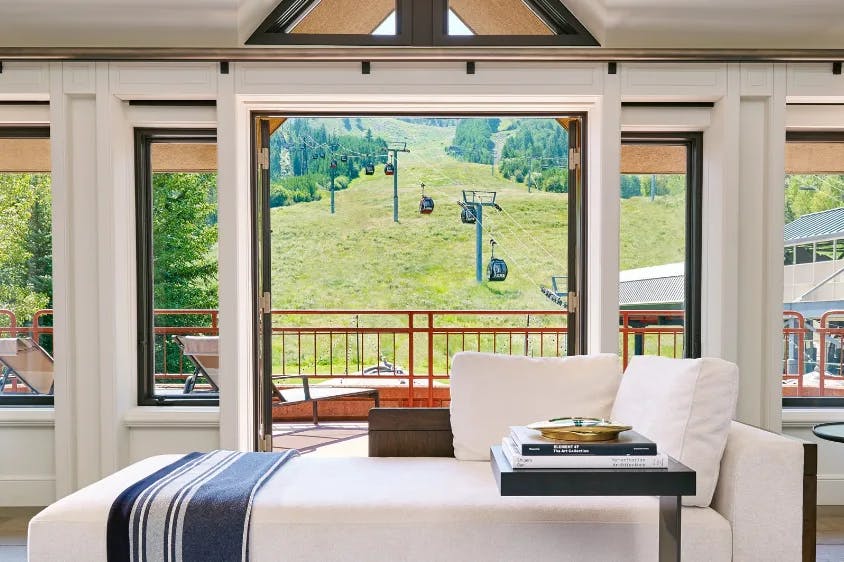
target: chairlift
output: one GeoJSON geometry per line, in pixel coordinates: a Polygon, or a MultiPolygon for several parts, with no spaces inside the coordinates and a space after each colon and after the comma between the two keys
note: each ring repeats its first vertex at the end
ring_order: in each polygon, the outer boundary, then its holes
{"type": "Polygon", "coordinates": [[[433,198],[425,195],[424,192],[425,184],[422,182],[421,187],[422,192],[419,206],[419,210],[420,214],[431,214],[434,209],[434,202],[433,198]]]}
{"type": "Polygon", "coordinates": [[[489,263],[487,267],[487,277],[490,282],[498,282],[506,280],[508,273],[508,268],[506,263],[503,259],[494,257],[494,248],[497,243],[494,239],[490,239],[490,244],[492,248],[492,255],[489,263]]]}
{"type": "Polygon", "coordinates": [[[475,214],[471,208],[464,206],[461,211],[460,216],[461,222],[465,224],[476,224],[476,219],[475,214]]]}
{"type": "Polygon", "coordinates": [[[384,171],[385,175],[391,176],[395,174],[395,168],[393,164],[389,162],[384,166],[384,171]]]}
{"type": "Polygon", "coordinates": [[[365,171],[365,175],[374,175],[375,171],[375,167],[373,163],[371,162],[367,162],[364,169],[365,171]]]}

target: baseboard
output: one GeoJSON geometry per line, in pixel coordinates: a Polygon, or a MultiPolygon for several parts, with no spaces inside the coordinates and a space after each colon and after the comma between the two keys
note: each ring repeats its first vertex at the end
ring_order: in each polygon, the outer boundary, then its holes
{"type": "Polygon", "coordinates": [[[0,475],[0,507],[47,506],[56,500],[55,477],[51,475],[0,475]]]}
{"type": "Polygon", "coordinates": [[[844,474],[818,474],[817,501],[818,505],[844,505],[844,474]]]}

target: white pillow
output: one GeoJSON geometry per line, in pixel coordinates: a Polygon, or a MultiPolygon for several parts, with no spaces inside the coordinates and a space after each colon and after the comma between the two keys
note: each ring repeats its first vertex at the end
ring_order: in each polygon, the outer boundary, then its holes
{"type": "Polygon", "coordinates": [[[508,434],[510,425],[523,425],[537,421],[564,416],[605,417],[609,415],[620,380],[621,367],[617,354],[607,354],[561,358],[534,358],[471,352],[459,352],[453,357],[450,386],[451,396],[450,413],[455,457],[459,460],[489,460],[489,446],[501,443],[501,438],[508,434]]]}
{"type": "Polygon", "coordinates": [[[735,364],[715,358],[693,359],[676,359],[648,356],[637,356],[632,359],[624,373],[612,411],[611,420],[631,425],[635,430],[657,443],[658,451],[666,453],[696,471],[696,496],[683,496],[683,505],[706,507],[710,504],[718,478],[721,459],[725,447],[731,421],[735,414],[738,391],[738,369],[735,364]]]}

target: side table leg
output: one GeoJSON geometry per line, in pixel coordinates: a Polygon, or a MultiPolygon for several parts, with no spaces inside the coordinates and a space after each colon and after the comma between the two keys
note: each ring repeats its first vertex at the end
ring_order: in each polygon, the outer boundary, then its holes
{"type": "Polygon", "coordinates": [[[659,525],[659,562],[679,562],[681,558],[681,496],[660,496],[660,502],[659,525]]]}

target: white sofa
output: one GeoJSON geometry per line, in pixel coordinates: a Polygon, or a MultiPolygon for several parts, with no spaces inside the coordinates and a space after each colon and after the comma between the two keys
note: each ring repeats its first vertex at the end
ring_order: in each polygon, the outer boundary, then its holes
{"type": "MultiPolygon", "coordinates": [[[[298,457],[267,481],[255,498],[250,535],[252,561],[457,561],[490,560],[650,561],[658,559],[658,499],[651,497],[500,497],[488,462],[463,461],[452,457],[454,440],[449,409],[377,409],[370,412],[370,458],[298,457]]],[[[811,512],[815,498],[804,497],[804,472],[812,472],[811,461],[805,462],[804,443],[732,421],[711,506],[682,508],[682,553],[684,561],[797,561],[802,557],[804,501],[811,512]]],[[[108,511],[115,497],[130,484],[178,458],[172,455],[146,459],[53,504],[33,519],[29,529],[30,562],[106,560],[104,539],[108,511]]]]}

